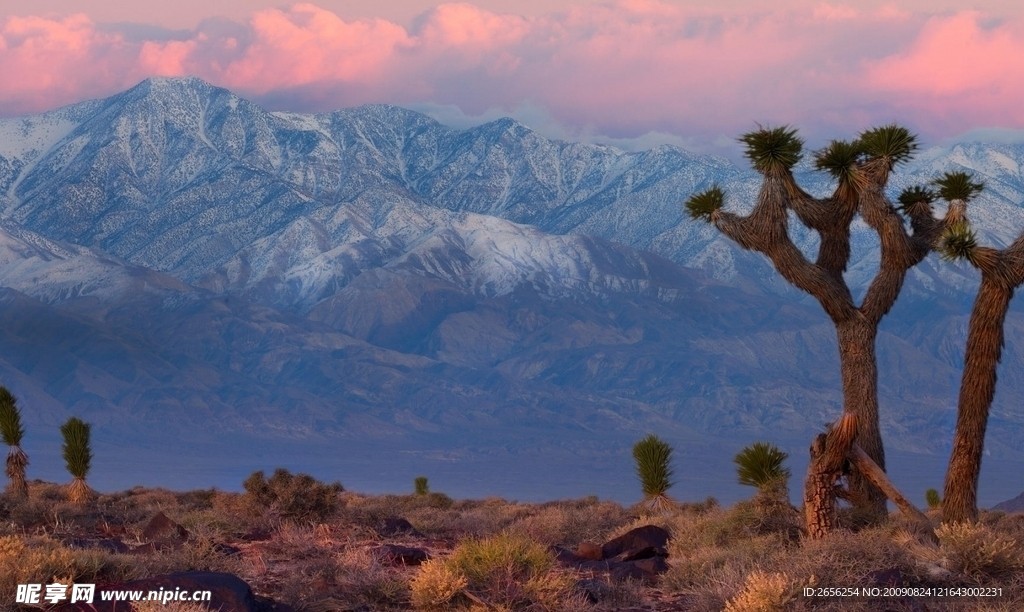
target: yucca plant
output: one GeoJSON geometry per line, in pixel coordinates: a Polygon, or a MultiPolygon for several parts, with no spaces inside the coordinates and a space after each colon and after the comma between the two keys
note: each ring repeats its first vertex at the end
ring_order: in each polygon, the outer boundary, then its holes
{"type": "Polygon", "coordinates": [[[745,155],[750,161],[755,170],[763,174],[768,174],[791,169],[802,158],[803,140],[797,136],[797,130],[786,126],[774,128],[761,128],[743,135],[738,139],[746,146],[745,155]]]}
{"type": "Polygon", "coordinates": [[[908,161],[919,147],[916,136],[905,127],[894,124],[890,124],[863,131],[858,139],[858,145],[869,157],[886,161],[889,170],[901,163],[908,161]]]}
{"type": "Polygon", "coordinates": [[[715,185],[704,191],[693,195],[688,199],[684,205],[689,215],[693,219],[698,219],[708,222],[712,222],[714,213],[723,207],[724,201],[724,193],[720,186],[715,185]]]}
{"type": "Polygon", "coordinates": [[[942,503],[941,497],[938,491],[933,488],[928,488],[925,493],[926,502],[929,509],[936,509],[940,507],[942,503]]]}
{"type": "Polygon", "coordinates": [[[90,469],[92,454],[90,446],[90,437],[91,425],[76,417],[71,417],[61,427],[61,431],[64,441],[62,448],[66,466],[73,479],[69,486],[68,495],[71,502],[77,504],[83,504],[93,497],[93,492],[86,482],[86,477],[90,469]]]}
{"type": "Polygon", "coordinates": [[[789,455],[771,443],[757,442],[744,448],[735,456],[733,461],[737,466],[738,480],[740,484],[756,487],[761,494],[768,496],[785,493],[790,475],[790,470],[782,465],[789,455]]]}
{"type": "Polygon", "coordinates": [[[414,479],[414,491],[417,496],[426,496],[429,492],[428,478],[425,476],[419,476],[414,479]]]}
{"type": "Polygon", "coordinates": [[[26,468],[29,462],[27,455],[21,447],[24,432],[16,399],[6,387],[0,386],[0,432],[6,444],[10,447],[6,462],[6,473],[9,479],[7,491],[14,496],[23,498],[28,496],[28,489],[26,477],[26,468]]]}
{"type": "Polygon", "coordinates": [[[637,473],[641,483],[642,490],[649,508],[654,511],[666,508],[671,502],[667,495],[667,491],[673,484],[671,480],[673,471],[670,465],[672,450],[671,446],[656,436],[651,434],[636,443],[633,448],[633,456],[635,460],[637,473]]]}

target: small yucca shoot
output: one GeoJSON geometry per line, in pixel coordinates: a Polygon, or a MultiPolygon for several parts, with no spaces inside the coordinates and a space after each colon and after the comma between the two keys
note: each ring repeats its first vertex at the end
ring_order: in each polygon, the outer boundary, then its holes
{"type": "Polygon", "coordinates": [[[62,449],[67,469],[73,477],[73,481],[69,486],[69,498],[72,503],[81,504],[86,502],[93,496],[93,492],[85,480],[90,469],[92,456],[90,445],[90,435],[91,425],[73,416],[61,426],[61,431],[64,441],[62,449]]]}
{"type": "Polygon", "coordinates": [[[930,488],[926,491],[925,495],[927,506],[931,509],[936,509],[940,507],[942,502],[941,497],[938,491],[934,488],[930,488]]]}
{"type": "Polygon", "coordinates": [[[429,492],[428,478],[425,476],[419,476],[414,479],[414,491],[416,495],[421,496],[426,496],[429,492]]]}
{"type": "Polygon", "coordinates": [[[29,463],[27,455],[20,446],[24,433],[16,398],[4,387],[0,386],[0,434],[6,444],[10,447],[6,462],[6,473],[9,479],[8,491],[11,495],[24,498],[28,496],[28,489],[26,477],[26,468],[29,463]]]}
{"type": "Polygon", "coordinates": [[[633,455],[636,465],[636,469],[646,501],[650,506],[652,510],[665,506],[669,501],[667,491],[672,485],[672,470],[670,463],[672,452],[671,446],[651,433],[633,446],[633,455]]]}
{"type": "Polygon", "coordinates": [[[734,462],[737,466],[738,479],[740,484],[756,487],[762,493],[769,494],[779,489],[784,489],[788,482],[790,475],[789,469],[783,466],[783,462],[788,458],[788,454],[772,444],[763,442],[756,442],[740,451],[734,458],[734,462]]]}

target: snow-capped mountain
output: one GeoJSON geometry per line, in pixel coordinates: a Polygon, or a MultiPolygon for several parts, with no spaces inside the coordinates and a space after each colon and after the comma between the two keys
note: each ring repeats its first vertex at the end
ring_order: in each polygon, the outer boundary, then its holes
{"type": "MultiPolygon", "coordinates": [[[[25,118],[0,120],[0,281],[6,321],[0,332],[0,375],[15,391],[45,407],[38,424],[74,411],[102,425],[97,432],[134,440],[146,426],[214,444],[234,439],[233,453],[257,440],[374,443],[373,450],[460,448],[464,458],[572,448],[575,456],[604,457],[652,429],[688,442],[692,449],[732,448],[766,436],[802,451],[809,436],[838,413],[839,377],[832,329],[816,305],[785,286],[764,262],[684,216],[680,204],[693,191],[721,183],[738,209],[756,192],[757,178],[725,161],[667,147],[633,153],[605,146],[551,141],[508,118],[461,131],[400,107],[370,106],[317,115],[271,112],[197,79],[151,79],[119,95],[25,118]]],[[[883,417],[892,449],[938,458],[949,441],[973,271],[934,259],[920,267],[881,333],[883,417]]],[[[946,168],[969,168],[988,188],[971,213],[986,238],[1008,243],[1024,225],[1024,146],[971,144],[927,150],[898,173],[893,188],[927,181],[946,168]]],[[[1014,441],[1024,418],[1017,401],[997,401],[989,449],[1004,461],[1022,459],[1014,441]]],[[[1019,398],[1024,391],[1021,354],[1011,339],[1024,327],[1018,306],[1011,318],[999,399],[1019,398]]],[[[857,228],[851,284],[863,284],[874,271],[869,230],[857,228]]],[[[804,166],[800,176],[812,191],[827,192],[828,180],[804,166]]],[[[815,248],[811,235],[798,234],[804,248],[815,248]]]]}

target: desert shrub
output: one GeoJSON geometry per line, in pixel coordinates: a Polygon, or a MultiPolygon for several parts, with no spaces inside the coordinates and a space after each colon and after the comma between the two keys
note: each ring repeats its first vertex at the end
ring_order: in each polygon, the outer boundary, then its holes
{"type": "Polygon", "coordinates": [[[555,560],[546,547],[516,535],[500,534],[489,538],[463,540],[446,559],[425,564],[412,582],[412,600],[417,606],[430,609],[438,607],[453,608],[471,601],[482,601],[499,608],[524,609],[535,607],[542,609],[566,609],[578,605],[580,595],[575,592],[572,577],[555,569],[555,560]]]}
{"type": "Polygon", "coordinates": [[[274,512],[287,519],[302,521],[324,521],[338,510],[338,494],[344,490],[340,483],[324,484],[306,474],[292,474],[286,469],[278,468],[270,478],[266,479],[262,471],[255,472],[242,483],[253,509],[260,511],[269,511],[274,512]]]}
{"type": "Polygon", "coordinates": [[[724,608],[725,612],[780,612],[786,609],[788,604],[794,600],[798,592],[797,584],[785,573],[764,572],[756,569],[748,575],[744,583],[742,591],[736,596],[728,601],[724,608]]]}
{"type": "Polygon", "coordinates": [[[334,557],[334,580],[340,592],[346,594],[347,604],[350,608],[367,607],[375,610],[388,605],[396,606],[409,600],[409,584],[396,569],[382,564],[376,554],[364,547],[358,547],[345,550],[334,557]]]}
{"type": "Polygon", "coordinates": [[[455,598],[468,586],[468,578],[444,560],[432,559],[421,565],[419,570],[413,578],[410,584],[411,590],[411,601],[414,607],[429,610],[444,609],[450,606],[455,598]]]}
{"type": "Polygon", "coordinates": [[[1024,551],[1015,539],[996,533],[986,525],[963,523],[943,524],[936,531],[942,552],[948,561],[949,569],[976,578],[998,578],[1010,576],[1024,569],[1024,551]]]}
{"type": "Polygon", "coordinates": [[[14,600],[18,583],[48,583],[55,580],[67,584],[71,582],[96,582],[97,577],[118,579],[129,571],[129,565],[123,557],[98,550],[70,550],[57,541],[48,537],[25,538],[20,536],[0,536],[0,600],[9,602],[14,600]]]}
{"type": "Polygon", "coordinates": [[[940,507],[942,502],[941,497],[938,491],[934,488],[930,488],[926,490],[925,496],[926,502],[929,509],[936,509],[940,507]]]}
{"type": "Polygon", "coordinates": [[[515,521],[508,527],[508,531],[516,533],[542,544],[575,546],[583,541],[601,542],[608,533],[629,520],[630,516],[618,503],[587,500],[553,502],[531,507],[530,513],[515,521]]]}

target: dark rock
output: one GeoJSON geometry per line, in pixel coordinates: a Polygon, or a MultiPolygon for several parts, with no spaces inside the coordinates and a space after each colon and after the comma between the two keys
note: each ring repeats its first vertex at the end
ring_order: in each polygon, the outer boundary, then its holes
{"type": "Polygon", "coordinates": [[[399,517],[386,517],[378,526],[376,530],[379,535],[383,537],[391,537],[403,535],[418,537],[422,537],[422,534],[415,529],[406,519],[399,517]]]}
{"type": "Polygon", "coordinates": [[[669,567],[664,557],[658,556],[639,560],[617,563],[611,566],[610,571],[612,579],[621,581],[628,579],[636,580],[648,584],[652,584],[657,581],[658,577],[662,574],[668,571],[669,567]]]}
{"type": "Polygon", "coordinates": [[[582,542],[576,547],[575,555],[583,559],[594,560],[600,560],[604,558],[603,547],[597,544],[589,542],[582,542]]]}
{"type": "Polygon", "coordinates": [[[172,520],[162,512],[158,512],[149,522],[143,530],[142,533],[143,538],[151,542],[158,542],[162,544],[178,544],[187,541],[189,537],[188,531],[181,525],[172,520]]]}
{"type": "Polygon", "coordinates": [[[94,612],[130,612],[134,607],[127,601],[102,601],[98,592],[103,591],[109,592],[129,590],[150,591],[169,593],[182,592],[209,591],[211,595],[210,600],[204,603],[212,610],[220,610],[234,612],[288,612],[288,607],[280,607],[270,600],[264,599],[259,603],[247,583],[236,576],[227,573],[194,571],[170,574],[111,585],[98,585],[96,595],[92,604],[66,604],[50,609],[59,612],[74,612],[88,610],[94,612]]]}
{"type": "Polygon", "coordinates": [[[612,587],[602,580],[595,578],[588,578],[586,579],[581,579],[576,582],[576,588],[585,595],[590,604],[594,604],[598,603],[607,596],[612,587]]]}
{"type": "Polygon", "coordinates": [[[646,525],[632,530],[605,543],[602,548],[603,558],[610,559],[631,551],[639,551],[651,547],[665,549],[670,536],[669,532],[662,528],[652,525],[646,525]]]}
{"type": "Polygon", "coordinates": [[[419,565],[428,560],[430,556],[426,550],[418,548],[401,546],[390,544],[385,544],[374,549],[374,554],[383,562],[395,565],[419,565]]]}
{"type": "Polygon", "coordinates": [[[905,586],[905,582],[901,571],[897,568],[891,568],[887,569],[873,571],[868,574],[868,582],[871,586],[882,587],[894,587],[905,586]]]}

